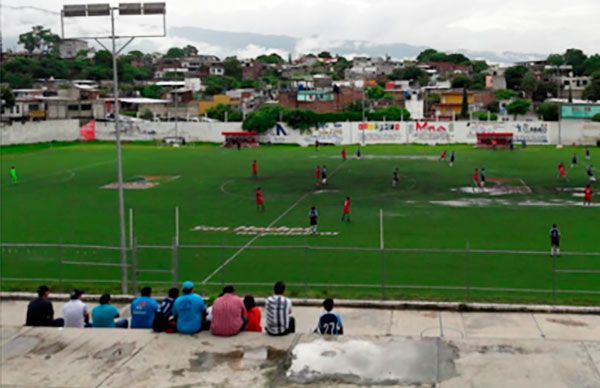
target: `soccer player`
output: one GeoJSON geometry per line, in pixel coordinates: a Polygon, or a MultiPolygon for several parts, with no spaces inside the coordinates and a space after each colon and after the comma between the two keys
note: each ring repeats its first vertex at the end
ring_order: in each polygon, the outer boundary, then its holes
{"type": "Polygon", "coordinates": [[[479,172],[478,168],[475,168],[472,176],[474,188],[473,186],[473,192],[475,192],[475,188],[480,187],[479,178],[479,172]]]}
{"type": "Polygon", "coordinates": [[[565,177],[565,167],[563,162],[561,162],[558,166],[559,177],[560,179],[564,179],[565,177]]]}
{"type": "Polygon", "coordinates": [[[482,168],[481,167],[479,176],[480,180],[480,187],[483,189],[485,187],[486,179],[486,173],[485,168],[482,168]]]}
{"type": "Polygon", "coordinates": [[[343,204],[343,209],[342,222],[344,222],[345,221],[350,222],[350,197],[346,197],[343,204]]]}
{"type": "Polygon", "coordinates": [[[589,182],[595,182],[596,180],[596,179],[593,173],[593,169],[591,164],[590,164],[587,169],[587,174],[589,182]]]}
{"type": "Polygon", "coordinates": [[[584,192],[584,206],[591,206],[592,196],[593,192],[590,184],[589,184],[585,187],[584,192]]]}
{"type": "Polygon", "coordinates": [[[315,150],[318,151],[319,151],[319,148],[320,144],[318,139],[316,140],[315,141],[315,150]]]}
{"type": "Polygon", "coordinates": [[[400,179],[400,175],[399,170],[397,167],[393,172],[393,178],[392,185],[393,187],[397,187],[399,183],[400,179]]]}
{"type": "Polygon", "coordinates": [[[263,211],[265,210],[264,203],[264,198],[263,193],[260,187],[258,187],[255,193],[257,210],[259,211],[263,211]]]}
{"type": "Polygon", "coordinates": [[[10,174],[13,185],[17,183],[17,175],[16,168],[13,164],[10,169],[10,174]]]}
{"type": "Polygon", "coordinates": [[[446,159],[447,154],[447,150],[444,150],[441,155],[438,161],[445,161],[446,159]]]}
{"type": "Polygon", "coordinates": [[[315,170],[315,174],[316,184],[317,187],[321,185],[321,170],[320,166],[317,166],[315,170]]]}
{"type": "Polygon", "coordinates": [[[341,152],[342,160],[345,161],[346,161],[347,157],[347,153],[345,148],[343,148],[341,152]]]}
{"type": "Polygon", "coordinates": [[[253,178],[257,178],[258,172],[257,160],[253,160],[252,165],[252,174],[253,178]]]}
{"type": "Polygon", "coordinates": [[[572,157],[571,164],[570,168],[576,167],[578,163],[578,159],[576,153],[574,153],[572,157]]]}
{"type": "Polygon", "coordinates": [[[557,224],[553,224],[551,229],[550,232],[551,254],[551,256],[560,256],[560,232],[557,226],[557,224]]]}
{"type": "Polygon", "coordinates": [[[585,152],[585,159],[589,161],[591,158],[589,147],[586,147],[585,152]]]}
{"type": "Polygon", "coordinates": [[[309,219],[310,231],[312,234],[316,234],[317,232],[318,217],[318,213],[316,207],[312,206],[309,212],[309,219]]]}
{"type": "Polygon", "coordinates": [[[328,170],[326,166],[324,165],[321,170],[321,179],[323,186],[326,186],[327,184],[327,180],[328,170]]]}
{"type": "Polygon", "coordinates": [[[456,152],[452,151],[450,157],[449,166],[452,167],[455,161],[455,153],[456,152]]]}
{"type": "Polygon", "coordinates": [[[356,155],[357,159],[360,159],[361,157],[361,151],[360,146],[359,146],[356,151],[356,155]]]}

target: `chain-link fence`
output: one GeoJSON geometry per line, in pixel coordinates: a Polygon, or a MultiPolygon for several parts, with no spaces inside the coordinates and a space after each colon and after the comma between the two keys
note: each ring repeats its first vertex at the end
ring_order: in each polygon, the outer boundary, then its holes
{"type": "Polygon", "coordinates": [[[463,249],[422,249],[343,247],[300,245],[267,246],[251,245],[178,245],[175,239],[171,245],[138,245],[134,238],[128,250],[128,264],[124,269],[120,262],[118,246],[66,244],[1,244],[2,290],[30,290],[40,283],[50,284],[58,290],[67,290],[74,286],[97,292],[120,289],[122,271],[127,270],[130,290],[136,290],[147,285],[162,289],[177,285],[183,280],[191,280],[206,292],[215,292],[226,284],[234,284],[243,292],[267,295],[276,280],[285,280],[293,297],[323,297],[393,299],[408,298],[446,300],[591,304],[600,304],[600,252],[563,252],[560,257],[553,257],[547,252],[536,251],[471,249],[467,243],[463,249]]]}

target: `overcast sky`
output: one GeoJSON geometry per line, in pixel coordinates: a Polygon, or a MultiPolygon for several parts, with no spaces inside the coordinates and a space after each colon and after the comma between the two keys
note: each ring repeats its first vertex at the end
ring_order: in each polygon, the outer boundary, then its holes
{"type": "MultiPolygon", "coordinates": [[[[600,53],[600,0],[421,0],[226,0],[212,1],[190,0],[166,0],[169,26],[195,26],[220,30],[289,35],[306,39],[311,47],[341,39],[363,40],[378,43],[404,43],[429,46],[446,50],[461,49],[542,53],[561,52],[570,47],[578,47],[589,53],[600,53]]],[[[78,1],[44,0],[0,0],[3,5],[1,25],[5,41],[13,43],[16,36],[36,24],[50,26],[54,31],[59,32],[59,17],[50,13],[21,8],[29,6],[59,11],[63,4],[78,1]]],[[[187,42],[173,35],[156,43],[158,49],[187,42]]]]}

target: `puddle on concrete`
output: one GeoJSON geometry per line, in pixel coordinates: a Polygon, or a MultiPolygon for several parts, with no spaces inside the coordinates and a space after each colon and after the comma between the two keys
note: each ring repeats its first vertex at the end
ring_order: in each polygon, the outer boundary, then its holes
{"type": "Polygon", "coordinates": [[[132,354],[135,348],[135,343],[131,342],[126,343],[117,343],[105,349],[99,351],[94,354],[93,358],[102,360],[107,361],[117,361],[129,356],[132,354]]]}
{"type": "Polygon", "coordinates": [[[562,318],[563,319],[557,318],[546,318],[546,321],[553,323],[555,323],[567,326],[576,327],[584,327],[588,326],[585,322],[577,321],[572,319],[562,318]]]}
{"type": "Polygon", "coordinates": [[[234,371],[242,371],[247,370],[260,369],[271,366],[274,366],[285,359],[287,351],[270,347],[265,347],[251,348],[247,349],[242,347],[234,351],[223,353],[216,353],[203,351],[197,353],[195,358],[190,359],[190,371],[195,372],[202,372],[209,371],[221,365],[226,365],[234,371]]]}
{"type": "Polygon", "coordinates": [[[319,338],[311,342],[298,344],[292,351],[290,364],[285,374],[285,380],[294,383],[308,384],[329,382],[368,385],[379,385],[402,384],[411,385],[434,384],[456,375],[454,361],[458,356],[458,348],[437,339],[413,340],[404,338],[373,340],[363,340],[357,339],[332,341],[319,338]]]}

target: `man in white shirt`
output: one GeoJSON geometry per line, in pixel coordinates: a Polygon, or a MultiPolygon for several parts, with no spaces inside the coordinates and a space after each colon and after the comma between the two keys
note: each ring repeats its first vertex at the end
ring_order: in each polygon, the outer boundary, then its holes
{"type": "Polygon", "coordinates": [[[70,293],[70,299],[63,307],[64,327],[78,328],[91,327],[90,320],[90,315],[86,305],[80,299],[83,293],[81,290],[75,289],[70,293]]]}
{"type": "Polygon", "coordinates": [[[284,296],[286,286],[283,281],[278,281],[274,286],[274,295],[268,298],[267,299],[265,304],[266,316],[266,324],[265,329],[268,334],[274,336],[281,336],[293,333],[295,332],[295,322],[294,317],[291,316],[292,312],[292,301],[284,296]]]}

